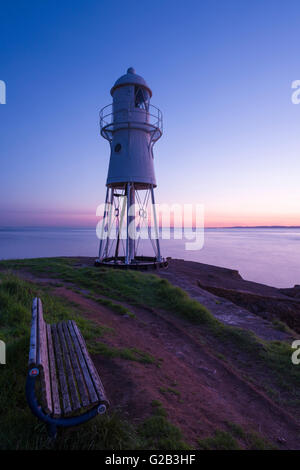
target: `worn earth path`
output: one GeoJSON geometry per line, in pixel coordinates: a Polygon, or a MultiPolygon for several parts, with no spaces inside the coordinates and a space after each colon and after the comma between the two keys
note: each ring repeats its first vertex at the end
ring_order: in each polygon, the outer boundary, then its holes
{"type": "MultiPolygon", "coordinates": [[[[195,447],[197,440],[213,434],[215,430],[226,429],[226,422],[237,423],[246,430],[250,429],[260,433],[282,449],[300,449],[299,437],[300,427],[293,417],[242,376],[236,369],[216,356],[210,348],[199,340],[198,328],[185,320],[164,312],[130,306],[135,318],[121,316],[79,293],[66,288],[66,286],[56,287],[53,282],[52,292],[56,295],[74,302],[80,306],[84,315],[98,324],[111,327],[113,331],[98,339],[111,346],[121,348],[137,348],[148,353],[157,359],[157,364],[146,364],[117,358],[109,359],[99,354],[92,356],[111,401],[112,409],[120,409],[131,422],[138,423],[154,411],[150,403],[154,400],[161,401],[168,414],[169,421],[181,428],[186,441],[195,447]]],[[[180,274],[174,279],[171,269],[160,274],[183,288],[209,308],[220,319],[228,307],[228,317],[223,319],[229,323],[242,325],[230,317],[228,302],[217,305],[215,296],[193,286],[180,274]],[[219,308],[222,313],[216,313],[219,308]]],[[[22,275],[36,282],[45,282],[45,279],[23,273],[22,275]]],[[[265,325],[266,337],[273,336],[265,325]]],[[[274,330],[274,337],[279,333],[274,330]]],[[[257,329],[253,322],[253,330],[257,329]]],[[[49,278],[47,282],[52,285],[49,278]]]]}

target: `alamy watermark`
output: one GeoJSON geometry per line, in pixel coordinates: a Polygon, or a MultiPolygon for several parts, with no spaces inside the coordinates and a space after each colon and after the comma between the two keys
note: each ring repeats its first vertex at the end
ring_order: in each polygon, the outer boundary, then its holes
{"type": "Polygon", "coordinates": [[[0,80],[0,104],[6,104],[6,83],[2,80],[0,80]]]}
{"type": "Polygon", "coordinates": [[[6,345],[4,341],[0,340],[0,366],[2,363],[2,365],[6,364],[6,345]]]}
{"type": "Polygon", "coordinates": [[[292,349],[296,349],[296,351],[292,354],[291,359],[292,363],[295,365],[299,365],[300,363],[300,340],[295,340],[294,342],[293,340],[292,346],[291,344],[292,349]]]}
{"type": "Polygon", "coordinates": [[[294,80],[291,85],[291,88],[295,90],[296,91],[293,91],[291,96],[291,100],[293,104],[299,104],[300,102],[300,80],[294,80]]]}
{"type": "Polygon", "coordinates": [[[96,235],[101,240],[121,238],[119,239],[124,240],[128,237],[133,240],[142,239],[156,239],[160,238],[165,240],[174,239],[183,239],[188,240],[185,244],[185,249],[189,251],[200,250],[204,244],[204,204],[149,204],[147,208],[142,208],[137,204],[131,205],[126,211],[126,196],[121,196],[124,200],[117,208],[110,203],[104,203],[99,205],[96,211],[96,215],[101,218],[96,227],[96,235]]]}

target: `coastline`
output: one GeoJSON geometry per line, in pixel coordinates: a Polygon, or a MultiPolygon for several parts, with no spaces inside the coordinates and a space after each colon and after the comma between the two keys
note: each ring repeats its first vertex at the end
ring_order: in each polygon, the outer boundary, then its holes
{"type": "MultiPolygon", "coordinates": [[[[232,319],[227,321],[245,327],[250,323],[250,319],[256,320],[257,326],[250,328],[260,335],[260,329],[268,323],[273,324],[279,328],[285,325],[300,334],[300,286],[296,285],[291,288],[278,288],[243,279],[237,270],[195,262],[178,259],[170,259],[168,270],[159,272],[158,275],[168,278],[172,283],[186,290],[189,294],[211,309],[213,303],[206,294],[209,293],[215,297],[214,302],[221,300],[230,308],[234,306],[241,307],[236,313],[237,317],[235,323],[232,319]]],[[[226,314],[215,312],[216,316],[226,321],[226,314]]]]}
{"type": "MultiPolygon", "coordinates": [[[[299,449],[299,369],[291,361],[291,343],[298,335],[275,315],[268,320],[238,304],[236,298],[227,299],[223,293],[226,289],[245,301],[251,293],[272,299],[275,305],[292,301],[298,306],[298,301],[272,287],[243,280],[236,270],[170,258],[168,269],[143,271],[93,268],[94,257],[59,257],[0,261],[0,301],[5,307],[0,337],[9,347],[7,355],[15,358],[14,376],[22,397],[12,391],[7,397],[8,409],[4,419],[2,444],[22,448],[49,448],[49,443],[43,433],[36,444],[33,429],[37,424],[26,403],[24,395],[32,300],[36,295],[42,299],[45,318],[50,323],[72,318],[82,326],[89,350],[110,400],[112,412],[104,423],[99,419],[99,430],[114,420],[115,410],[120,410],[116,432],[131,424],[133,444],[125,433],[121,448],[148,449],[198,449],[208,448],[245,449],[299,449]],[[27,424],[16,433],[11,426],[11,413],[21,408],[27,424]],[[153,428],[152,423],[157,421],[159,411],[159,428],[153,428]],[[217,437],[221,435],[227,440],[220,445],[217,437]],[[219,289],[217,296],[211,289],[219,289]],[[9,445],[6,437],[11,432],[9,445]]],[[[65,439],[66,434],[62,432],[59,438],[60,448],[85,448],[87,440],[74,430],[72,443],[65,439]]],[[[100,430],[98,440],[94,441],[95,429],[92,425],[86,429],[95,449],[102,445],[100,430]]],[[[10,390],[11,372],[7,371],[0,380],[3,391],[10,390]]],[[[105,448],[114,449],[114,433],[105,448]]]]}

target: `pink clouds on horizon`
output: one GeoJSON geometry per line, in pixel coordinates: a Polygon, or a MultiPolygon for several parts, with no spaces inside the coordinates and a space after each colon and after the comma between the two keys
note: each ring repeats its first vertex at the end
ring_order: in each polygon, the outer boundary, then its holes
{"type": "MultiPolygon", "coordinates": [[[[0,226],[11,226],[15,227],[22,226],[80,227],[95,228],[100,218],[90,211],[84,212],[81,211],[77,213],[72,211],[57,212],[53,211],[10,211],[0,212],[0,226]]],[[[280,214],[276,215],[272,214],[231,214],[213,213],[207,212],[204,218],[206,228],[215,227],[250,226],[300,226],[300,216],[295,214],[287,214],[289,215],[280,214]]],[[[175,227],[181,226],[180,222],[174,222],[175,227]]],[[[192,226],[192,221],[187,221],[188,226],[192,226]]]]}

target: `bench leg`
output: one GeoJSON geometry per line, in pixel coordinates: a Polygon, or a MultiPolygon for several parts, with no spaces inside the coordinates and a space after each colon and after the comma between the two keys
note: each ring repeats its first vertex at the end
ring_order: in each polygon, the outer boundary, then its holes
{"type": "Polygon", "coordinates": [[[57,435],[57,426],[52,423],[47,423],[47,430],[48,434],[51,439],[55,439],[57,435]]]}

